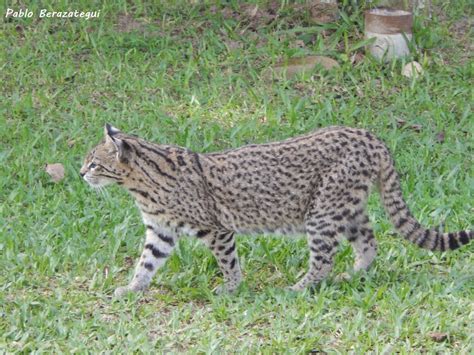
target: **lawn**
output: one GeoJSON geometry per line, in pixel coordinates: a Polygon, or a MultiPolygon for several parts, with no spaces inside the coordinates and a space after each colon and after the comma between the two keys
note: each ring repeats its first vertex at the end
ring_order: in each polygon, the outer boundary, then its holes
{"type": "MultiPolygon", "coordinates": [[[[201,152],[206,152],[287,138],[329,125],[344,125],[366,128],[385,141],[393,153],[407,201],[415,216],[425,225],[452,231],[473,228],[474,143],[472,31],[473,7],[468,0],[458,0],[455,7],[442,0],[434,1],[432,20],[420,15],[415,22],[416,60],[423,64],[424,74],[415,80],[402,77],[403,60],[381,65],[363,53],[363,14],[348,4],[337,23],[317,25],[292,2],[261,3],[257,11],[231,0],[228,4],[175,1],[153,6],[145,1],[85,2],[60,1],[27,6],[35,14],[30,18],[5,18],[7,4],[2,3],[0,141],[0,352],[172,352],[207,353],[410,352],[471,353],[474,347],[474,243],[454,252],[434,253],[416,248],[395,234],[375,193],[368,204],[379,246],[379,255],[369,271],[346,282],[335,282],[334,276],[350,268],[354,259],[349,244],[342,244],[332,276],[312,292],[294,293],[284,290],[304,274],[308,257],[304,238],[238,236],[238,245],[245,281],[236,295],[216,295],[212,292],[223,280],[212,254],[197,241],[185,237],[146,293],[115,301],[112,297],[115,287],[128,283],[143,242],[144,228],[131,196],[115,185],[101,194],[88,187],[78,174],[84,155],[102,138],[104,122],[156,142],[180,145],[201,152]],[[263,74],[282,59],[317,54],[335,58],[341,67],[328,71],[320,69],[291,78],[272,79],[263,74]],[[39,9],[101,11],[99,19],[38,18],[39,9]],[[47,163],[63,163],[66,177],[55,184],[44,170],[47,163]]],[[[17,1],[7,6],[20,9],[17,1]]]]}

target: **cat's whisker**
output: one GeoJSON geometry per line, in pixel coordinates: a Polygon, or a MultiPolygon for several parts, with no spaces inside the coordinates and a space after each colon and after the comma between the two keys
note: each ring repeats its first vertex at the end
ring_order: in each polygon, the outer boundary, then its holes
{"type": "Polygon", "coordinates": [[[100,186],[99,189],[102,195],[105,199],[108,199],[109,197],[107,188],[106,190],[105,187],[101,186],[100,186]]]}
{"type": "Polygon", "coordinates": [[[103,195],[103,191],[101,186],[97,185],[94,185],[92,186],[94,190],[95,190],[97,194],[102,195],[103,195]]]}
{"type": "Polygon", "coordinates": [[[100,195],[104,197],[106,197],[105,194],[105,190],[103,186],[98,186],[97,188],[100,195]]]}

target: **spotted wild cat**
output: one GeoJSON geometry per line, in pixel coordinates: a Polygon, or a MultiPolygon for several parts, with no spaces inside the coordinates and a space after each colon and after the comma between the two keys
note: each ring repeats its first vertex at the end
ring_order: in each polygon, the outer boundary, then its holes
{"type": "Polygon", "coordinates": [[[425,249],[442,251],[457,248],[473,239],[473,231],[441,233],[435,229],[425,229],[414,218],[403,200],[399,180],[390,154],[384,143],[365,130],[345,127],[327,127],[306,135],[268,144],[252,145],[217,153],[201,154],[180,147],[155,144],[122,132],[106,124],[104,140],[89,153],[79,174],[93,187],[101,187],[113,183],[121,185],[132,194],[141,212],[146,229],[146,241],[133,278],[128,286],[118,288],[115,293],[118,297],[129,291],[143,290],[148,286],[154,274],[164,263],[182,235],[196,236],[211,249],[225,278],[224,290],[234,291],[241,281],[241,272],[233,233],[251,234],[260,233],[293,234],[306,234],[310,252],[309,269],[303,278],[293,286],[292,290],[300,290],[325,278],[332,268],[333,260],[341,235],[345,235],[351,244],[355,253],[354,271],[367,269],[376,255],[376,241],[366,213],[366,204],[372,185],[378,186],[385,209],[398,232],[407,239],[425,249]]]}

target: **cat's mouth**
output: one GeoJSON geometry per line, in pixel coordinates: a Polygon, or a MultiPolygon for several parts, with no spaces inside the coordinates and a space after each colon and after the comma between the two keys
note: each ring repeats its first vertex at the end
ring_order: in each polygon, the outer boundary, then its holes
{"type": "Polygon", "coordinates": [[[90,186],[96,188],[101,187],[106,185],[107,183],[105,182],[101,179],[89,176],[86,174],[83,178],[90,186]]]}
{"type": "Polygon", "coordinates": [[[100,188],[114,183],[115,182],[108,179],[99,178],[92,176],[90,176],[86,174],[83,179],[92,187],[95,188],[100,188]]]}

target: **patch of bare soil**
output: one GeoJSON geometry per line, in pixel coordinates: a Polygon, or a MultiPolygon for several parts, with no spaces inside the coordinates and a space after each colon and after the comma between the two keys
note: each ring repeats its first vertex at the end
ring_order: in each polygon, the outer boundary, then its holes
{"type": "Polygon", "coordinates": [[[311,20],[316,23],[328,23],[336,21],[338,18],[338,7],[337,3],[329,3],[319,0],[317,1],[313,1],[309,2],[309,8],[311,16],[311,20]]]}
{"type": "MultiPolygon", "coordinates": [[[[273,21],[278,17],[279,4],[275,1],[274,1],[265,6],[244,3],[239,6],[239,8],[235,9],[230,6],[226,6],[219,10],[224,19],[234,19],[242,23],[246,27],[251,30],[256,30],[271,23],[273,21]]],[[[211,9],[211,13],[217,13],[217,9],[214,5],[211,9]]]]}
{"type": "MultiPolygon", "coordinates": [[[[449,25],[449,32],[452,38],[460,50],[460,56],[459,61],[462,65],[473,57],[474,43],[473,33],[474,19],[469,13],[467,15],[449,25]]],[[[433,6],[433,13],[441,23],[450,21],[445,12],[441,7],[433,6]]],[[[453,54],[451,48],[442,51],[444,61],[448,64],[453,61],[453,54]]]]}
{"type": "Polygon", "coordinates": [[[131,14],[126,13],[122,13],[118,15],[116,22],[115,27],[118,33],[122,33],[126,34],[130,33],[137,32],[146,36],[151,37],[162,36],[163,34],[159,28],[160,23],[159,19],[148,18],[144,17],[136,18],[131,14]]]}
{"type": "Polygon", "coordinates": [[[474,43],[472,30],[474,26],[474,18],[466,16],[456,22],[450,27],[450,31],[452,35],[457,42],[461,46],[463,54],[461,60],[466,61],[470,58],[472,58],[474,47],[474,43]]]}
{"type": "Polygon", "coordinates": [[[226,6],[218,10],[216,6],[211,7],[211,13],[217,13],[219,10],[221,14],[225,19],[234,19],[242,23],[246,27],[251,30],[255,30],[268,25],[277,20],[285,21],[291,27],[302,24],[302,22],[307,22],[311,24],[334,22],[338,17],[338,7],[337,3],[328,3],[321,0],[313,0],[300,4],[295,3],[282,7],[280,1],[271,1],[262,5],[243,3],[236,9],[230,6],[226,6]],[[284,17],[281,16],[282,13],[286,13],[284,17]]]}
{"type": "Polygon", "coordinates": [[[140,19],[135,19],[134,17],[129,14],[128,14],[123,13],[118,16],[117,21],[116,27],[119,32],[123,33],[127,33],[135,31],[143,31],[145,25],[144,21],[138,20],[140,19]]]}

